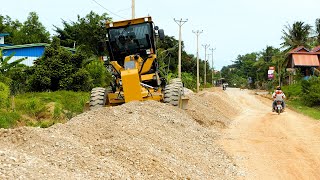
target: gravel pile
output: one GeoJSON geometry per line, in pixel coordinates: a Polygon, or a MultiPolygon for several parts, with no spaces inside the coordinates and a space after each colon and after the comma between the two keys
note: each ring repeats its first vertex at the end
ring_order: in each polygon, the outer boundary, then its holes
{"type": "Polygon", "coordinates": [[[187,112],[193,119],[201,125],[205,127],[214,127],[214,128],[218,127],[223,128],[227,127],[235,116],[239,114],[241,110],[233,100],[223,91],[219,88],[211,88],[200,92],[196,94],[188,94],[189,102],[187,112]]]}
{"type": "MultiPolygon", "coordinates": [[[[215,128],[208,128],[202,125],[208,124],[207,120],[201,119],[205,122],[201,125],[183,110],[158,102],[148,101],[146,102],[132,102],[120,106],[100,109],[84,113],[74,118],[65,124],[58,124],[46,129],[24,127],[16,129],[0,129],[0,179],[180,179],[184,178],[199,179],[234,179],[237,169],[228,156],[216,144],[217,135],[215,128]]],[[[195,99],[191,97],[190,111],[197,111],[191,104],[205,99],[208,107],[216,105],[209,103],[210,98],[217,99],[209,92],[205,92],[195,99]]],[[[219,115],[214,121],[228,121],[227,113],[219,115]]],[[[200,110],[205,114],[210,110],[200,106],[200,110]]],[[[213,108],[215,115],[219,114],[220,108],[213,108]]]]}

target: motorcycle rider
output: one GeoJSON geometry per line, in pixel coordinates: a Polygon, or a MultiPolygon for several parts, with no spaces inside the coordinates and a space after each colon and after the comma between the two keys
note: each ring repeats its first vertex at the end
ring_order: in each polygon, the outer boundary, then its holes
{"type": "Polygon", "coordinates": [[[282,101],[282,106],[284,111],[285,107],[284,97],[285,98],[286,98],[285,94],[282,92],[284,91],[282,91],[280,86],[277,86],[276,90],[275,91],[272,95],[272,98],[274,98],[274,100],[272,104],[272,112],[276,111],[275,110],[275,107],[277,103],[277,101],[282,101]]]}
{"type": "Polygon", "coordinates": [[[223,90],[226,90],[228,84],[227,83],[224,83],[222,84],[223,90]]]}

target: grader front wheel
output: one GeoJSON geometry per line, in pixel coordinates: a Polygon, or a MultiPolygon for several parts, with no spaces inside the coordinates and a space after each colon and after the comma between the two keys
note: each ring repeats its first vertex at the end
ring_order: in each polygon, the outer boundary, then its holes
{"type": "Polygon", "coordinates": [[[97,87],[99,88],[93,88],[91,92],[91,95],[89,105],[90,110],[96,109],[97,108],[104,107],[106,105],[107,91],[105,88],[97,87]]]}
{"type": "Polygon", "coordinates": [[[164,96],[164,102],[167,103],[168,103],[174,106],[179,106],[179,104],[181,100],[181,98],[183,91],[182,89],[183,87],[182,83],[180,79],[174,79],[170,81],[171,83],[165,87],[164,96]]]}

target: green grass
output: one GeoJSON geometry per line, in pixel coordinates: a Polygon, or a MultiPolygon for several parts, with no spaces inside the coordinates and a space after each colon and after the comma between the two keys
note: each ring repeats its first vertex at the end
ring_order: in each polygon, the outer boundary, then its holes
{"type": "Polygon", "coordinates": [[[50,92],[30,93],[20,94],[15,97],[14,106],[14,110],[11,110],[12,107],[5,109],[0,109],[0,128],[10,128],[23,125],[41,127],[45,128],[50,126],[56,123],[62,122],[62,123],[83,112],[84,106],[89,99],[91,95],[87,92],[58,91],[55,92],[50,92]]]}
{"type": "Polygon", "coordinates": [[[302,102],[297,99],[293,100],[290,100],[286,102],[289,106],[291,109],[296,110],[296,111],[305,115],[313,118],[317,120],[320,120],[320,106],[316,107],[309,107],[303,104],[303,102],[302,102]]]}
{"type": "Polygon", "coordinates": [[[16,109],[19,111],[26,111],[24,112],[36,111],[40,109],[43,109],[45,104],[51,103],[53,102],[57,104],[54,110],[55,116],[57,116],[59,112],[67,113],[71,113],[78,114],[83,112],[83,108],[85,103],[89,100],[89,93],[87,92],[83,92],[61,91],[57,91],[55,92],[51,92],[31,93],[27,93],[16,96],[16,109]]]}
{"type": "Polygon", "coordinates": [[[20,118],[20,115],[16,112],[8,112],[1,110],[0,111],[0,128],[11,128],[15,126],[17,122],[20,118]]]}

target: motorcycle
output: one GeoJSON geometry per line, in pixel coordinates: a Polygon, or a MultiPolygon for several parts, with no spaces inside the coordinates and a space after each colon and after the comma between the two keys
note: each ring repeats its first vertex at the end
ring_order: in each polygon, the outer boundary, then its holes
{"type": "Polygon", "coordinates": [[[223,90],[226,90],[226,85],[221,86],[223,87],[223,90]]]}
{"type": "Polygon", "coordinates": [[[282,103],[284,102],[281,101],[276,101],[275,111],[278,113],[279,116],[281,112],[282,114],[283,110],[283,106],[282,103]]]}

